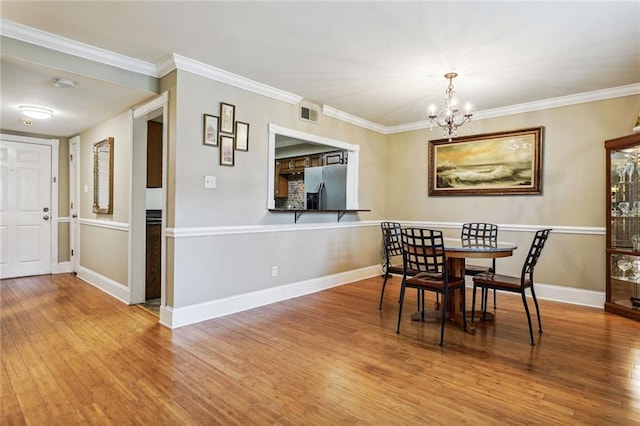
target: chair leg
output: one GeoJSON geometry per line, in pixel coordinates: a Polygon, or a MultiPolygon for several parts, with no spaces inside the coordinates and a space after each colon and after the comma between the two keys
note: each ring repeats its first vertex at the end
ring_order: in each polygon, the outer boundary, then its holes
{"type": "Polygon", "coordinates": [[[482,293],[482,304],[481,302],[482,310],[482,320],[486,320],[486,314],[488,307],[488,300],[487,302],[489,289],[485,287],[484,286],[482,293]]]}
{"type": "Polygon", "coordinates": [[[474,282],[472,298],[472,314],[471,321],[473,324],[475,317],[475,311],[476,293],[476,286],[475,282],[474,282]]]}
{"type": "Polygon", "coordinates": [[[399,304],[398,320],[397,327],[397,334],[401,333],[400,332],[401,317],[404,299],[405,290],[405,286],[404,277],[402,282],[400,295],[399,304]]]}
{"type": "Polygon", "coordinates": [[[443,294],[442,316],[441,319],[441,337],[439,345],[444,347],[444,333],[446,317],[448,293],[446,290],[443,294]]]}
{"type": "Polygon", "coordinates": [[[541,320],[539,308],[537,300],[535,293],[535,291],[532,284],[531,288],[531,291],[534,303],[536,309],[536,313],[538,320],[539,329],[539,333],[541,333],[543,332],[541,322],[541,320]]]}
{"type": "Polygon", "coordinates": [[[385,272],[385,274],[383,284],[382,286],[380,300],[379,305],[379,309],[382,309],[382,306],[383,300],[386,284],[390,274],[387,272],[385,272]]]}
{"type": "Polygon", "coordinates": [[[531,345],[535,347],[535,343],[532,330],[532,325],[528,305],[526,300],[526,296],[524,291],[522,291],[521,294],[522,299],[525,310],[527,317],[530,334],[531,341],[531,345]]]}
{"type": "Polygon", "coordinates": [[[497,306],[496,299],[497,301],[496,296],[496,291],[494,288],[493,293],[493,302],[494,310],[495,310],[497,306]]]}
{"type": "Polygon", "coordinates": [[[463,331],[465,331],[465,333],[467,329],[466,318],[466,290],[464,284],[461,289],[462,308],[463,316],[463,331]]]}

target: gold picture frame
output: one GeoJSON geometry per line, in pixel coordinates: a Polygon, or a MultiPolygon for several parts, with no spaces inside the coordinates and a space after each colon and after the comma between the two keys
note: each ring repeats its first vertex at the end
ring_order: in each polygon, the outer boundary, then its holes
{"type": "Polygon", "coordinates": [[[451,142],[447,139],[429,140],[429,165],[428,192],[430,196],[491,195],[533,195],[542,193],[542,142],[543,126],[532,128],[460,137],[451,142]]]}

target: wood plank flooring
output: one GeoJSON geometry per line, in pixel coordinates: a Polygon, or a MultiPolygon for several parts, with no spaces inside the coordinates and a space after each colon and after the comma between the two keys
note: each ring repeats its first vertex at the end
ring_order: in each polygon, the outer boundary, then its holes
{"type": "Polygon", "coordinates": [[[475,337],[448,323],[444,348],[438,347],[439,324],[411,322],[409,313],[415,308],[415,292],[409,292],[400,336],[395,333],[400,278],[391,279],[382,311],[377,309],[381,278],[372,278],[318,293],[174,330],[158,325],[158,318],[137,306],[127,306],[69,274],[0,280],[1,350],[0,425],[88,424],[333,425],[492,424],[624,424],[640,424],[640,323],[591,308],[541,301],[544,334],[536,336],[537,346],[530,347],[526,320],[519,296],[499,294],[495,323],[480,324],[475,337]]]}

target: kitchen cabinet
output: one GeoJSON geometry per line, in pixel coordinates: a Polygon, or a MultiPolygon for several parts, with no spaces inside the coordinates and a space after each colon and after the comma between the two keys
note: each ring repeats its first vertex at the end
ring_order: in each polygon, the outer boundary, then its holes
{"type": "Polygon", "coordinates": [[[288,159],[284,159],[283,161],[280,160],[276,160],[275,174],[274,179],[274,194],[275,198],[288,198],[288,180],[286,175],[281,174],[282,164],[284,163],[288,165],[288,159]]]}
{"type": "Polygon", "coordinates": [[[640,320],[640,133],[605,141],[606,159],[606,294],[605,311],[640,320]]]}
{"type": "Polygon", "coordinates": [[[345,159],[343,151],[332,151],[334,152],[330,152],[324,153],[324,165],[341,164],[343,164],[345,159]]]}
{"type": "Polygon", "coordinates": [[[315,154],[309,156],[309,167],[314,167],[323,166],[324,164],[324,155],[322,154],[315,154]]]}
{"type": "Polygon", "coordinates": [[[146,258],[145,279],[146,283],[145,298],[147,300],[161,298],[161,224],[151,223],[148,220],[146,228],[146,258]]]}
{"type": "Polygon", "coordinates": [[[147,126],[147,188],[162,188],[162,158],[163,154],[162,149],[162,139],[163,125],[164,124],[152,121],[148,121],[147,126]]]}

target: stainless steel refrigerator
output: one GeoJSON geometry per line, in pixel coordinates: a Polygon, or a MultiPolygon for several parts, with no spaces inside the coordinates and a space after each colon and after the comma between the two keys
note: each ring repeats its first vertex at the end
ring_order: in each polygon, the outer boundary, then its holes
{"type": "Polygon", "coordinates": [[[347,165],[340,164],[317,167],[308,167],[304,169],[305,210],[340,210],[346,208],[346,193],[347,171],[347,165]]]}

